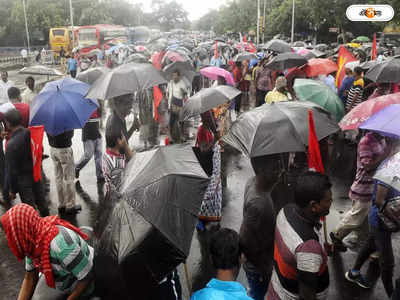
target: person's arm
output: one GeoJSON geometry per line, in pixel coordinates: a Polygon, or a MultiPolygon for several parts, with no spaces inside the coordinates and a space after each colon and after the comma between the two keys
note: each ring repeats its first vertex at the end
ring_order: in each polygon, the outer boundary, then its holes
{"type": "Polygon", "coordinates": [[[32,297],[39,278],[37,269],[32,271],[26,272],[25,273],[22,285],[17,299],[20,300],[30,300],[32,297]]]}
{"type": "Polygon", "coordinates": [[[376,193],[375,204],[379,210],[383,205],[384,205],[387,194],[389,190],[387,187],[378,183],[377,186],[376,193]]]}
{"type": "Polygon", "coordinates": [[[130,138],[134,132],[135,131],[140,129],[140,122],[136,116],[137,115],[135,115],[133,123],[130,129],[129,129],[127,133],[128,135],[128,139],[130,139],[130,138]]]}
{"type": "Polygon", "coordinates": [[[67,299],[68,300],[72,300],[79,299],[80,295],[82,295],[82,294],[90,283],[92,281],[89,279],[83,279],[85,280],[78,281],[74,289],[67,299]]]}
{"type": "Polygon", "coordinates": [[[122,146],[124,150],[125,157],[127,162],[130,161],[133,155],[133,153],[128,144],[126,140],[124,135],[122,135],[122,144],[123,142],[122,146]]]}

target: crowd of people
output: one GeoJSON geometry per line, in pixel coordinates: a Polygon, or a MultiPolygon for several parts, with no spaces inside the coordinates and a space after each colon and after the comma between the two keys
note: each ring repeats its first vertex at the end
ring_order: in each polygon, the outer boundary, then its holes
{"type": "MultiPolygon", "coordinates": [[[[82,129],[83,155],[77,162],[74,158],[73,143],[74,129],[55,136],[47,134],[50,156],[53,162],[59,216],[50,216],[46,187],[49,181],[43,169],[41,181],[34,180],[29,119],[30,111],[35,102],[35,81],[33,77],[26,77],[26,90],[22,93],[9,79],[6,71],[1,72],[0,91],[0,103],[9,107],[0,114],[3,128],[1,138],[5,140],[4,148],[0,147],[0,176],[4,205],[11,208],[0,218],[11,251],[19,260],[25,259],[25,274],[18,299],[32,299],[41,272],[48,286],[64,293],[68,299],[92,299],[96,288],[93,267],[94,250],[85,234],[78,228],[67,222],[68,217],[78,214],[83,208],[76,201],[75,180],[85,181],[80,172],[94,156],[97,183],[105,186],[105,199],[109,202],[114,193],[120,192],[125,167],[135,156],[130,140],[135,131],[139,131],[146,150],[163,145],[192,143],[199,162],[210,179],[203,197],[196,228],[199,235],[209,235],[207,253],[215,271],[215,277],[206,286],[191,296],[193,300],[241,299],[270,300],[303,299],[327,299],[329,282],[328,256],[352,248],[344,240],[351,232],[357,232],[355,244],[362,244],[353,267],[344,274],[345,278],[363,288],[371,288],[371,284],[360,272],[362,266],[371,257],[380,263],[382,280],[387,296],[392,299],[400,299],[400,284],[393,286],[393,272],[395,261],[391,239],[392,232],[383,227],[381,219],[382,211],[389,200],[400,196],[400,191],[385,183],[373,178],[376,170],[388,159],[399,152],[399,139],[371,131],[367,132],[355,130],[329,138],[329,150],[338,139],[345,140],[350,146],[357,145],[357,171],[348,195],[353,205],[329,235],[332,245],[321,234],[321,219],[328,215],[333,200],[329,176],[308,169],[306,164],[298,165],[287,155],[276,154],[251,157],[250,162],[255,175],[247,180],[243,197],[243,218],[239,232],[221,227],[223,217],[223,201],[227,189],[228,161],[232,160],[231,147],[221,140],[237,118],[256,107],[267,107],[274,103],[300,100],[294,88],[296,78],[310,78],[300,65],[295,71],[271,69],[269,64],[279,54],[273,51],[254,48],[253,59],[237,60],[238,50],[219,50],[217,42],[207,59],[195,54],[190,62],[194,70],[213,65],[231,73],[235,86],[241,93],[233,100],[202,113],[195,137],[190,134],[191,124],[181,118],[185,102],[201,88],[211,88],[227,84],[227,78],[220,76],[213,82],[206,78],[189,80],[180,69],[173,70],[170,83],[157,86],[163,101],[155,106],[156,93],[154,88],[107,99],[109,112],[104,132],[101,127],[101,120],[108,112],[102,104],[98,107],[82,129]],[[299,172],[292,203],[285,205],[275,200],[272,192],[289,168],[296,168],[299,172]],[[248,291],[236,280],[242,265],[249,285],[248,291]],[[359,232],[365,229],[364,223],[369,222],[368,237],[359,232]],[[18,194],[22,204],[14,204],[18,194]],[[165,133],[165,142],[159,139],[165,133]],[[103,150],[103,134],[106,145],[103,150]]],[[[338,70],[310,77],[324,84],[338,95],[346,112],[370,99],[398,92],[399,84],[373,82],[364,78],[365,68],[344,66],[346,75],[338,87],[335,81],[338,70]]],[[[62,56],[68,75],[73,78],[86,69],[85,64],[96,66],[106,62],[106,54],[91,61],[79,52],[68,58],[62,49],[62,56]]],[[[178,277],[175,270],[162,281],[153,299],[181,299],[182,295],[178,277]]],[[[321,153],[328,161],[332,154],[321,153]]]]}

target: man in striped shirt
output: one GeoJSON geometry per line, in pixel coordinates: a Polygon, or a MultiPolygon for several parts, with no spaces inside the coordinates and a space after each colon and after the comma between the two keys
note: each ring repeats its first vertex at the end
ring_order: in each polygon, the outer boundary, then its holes
{"type": "Polygon", "coordinates": [[[346,105],[346,111],[348,112],[356,106],[364,101],[364,80],[362,76],[363,72],[363,71],[360,67],[356,67],[354,70],[353,74],[354,76],[354,80],[353,85],[348,93],[346,105]]]}
{"type": "Polygon", "coordinates": [[[289,204],[282,209],[277,217],[276,224],[274,250],[274,270],[267,293],[266,300],[295,300],[299,299],[316,300],[326,299],[329,285],[329,275],[327,263],[328,258],[324,247],[321,243],[322,239],[320,232],[321,225],[319,221],[321,217],[328,215],[332,200],[331,185],[329,178],[325,175],[309,171],[299,177],[295,192],[295,204],[289,204]]]}

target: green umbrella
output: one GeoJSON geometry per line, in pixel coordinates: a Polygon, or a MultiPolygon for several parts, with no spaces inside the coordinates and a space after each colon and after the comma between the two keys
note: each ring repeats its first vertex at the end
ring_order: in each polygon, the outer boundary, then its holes
{"type": "Polygon", "coordinates": [[[368,42],[371,40],[366,36],[359,36],[353,41],[360,42],[368,42]]]}
{"type": "Polygon", "coordinates": [[[341,120],[344,115],[344,107],[342,101],[332,89],[322,81],[310,79],[303,79],[299,78],[295,80],[294,87],[296,94],[300,101],[309,101],[319,105],[332,114],[338,122],[341,120]]]}

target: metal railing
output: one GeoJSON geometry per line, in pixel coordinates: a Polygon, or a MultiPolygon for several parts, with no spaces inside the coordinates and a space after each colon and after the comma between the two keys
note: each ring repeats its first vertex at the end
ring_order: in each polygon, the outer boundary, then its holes
{"type": "MultiPolygon", "coordinates": [[[[22,64],[26,63],[24,60],[25,59],[21,56],[11,56],[9,57],[0,57],[0,65],[5,64],[22,64]]],[[[36,56],[32,54],[27,57],[27,63],[28,63],[32,61],[35,57],[36,56]]]]}

